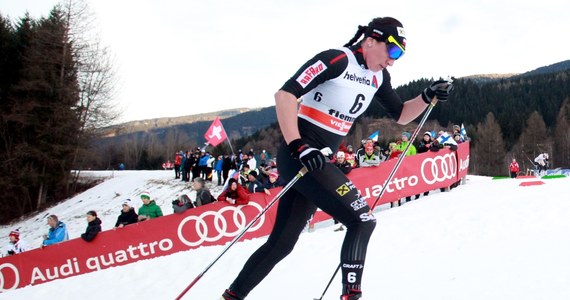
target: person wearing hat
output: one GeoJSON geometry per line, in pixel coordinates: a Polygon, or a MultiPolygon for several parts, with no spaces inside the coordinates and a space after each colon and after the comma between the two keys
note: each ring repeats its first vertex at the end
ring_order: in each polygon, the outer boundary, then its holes
{"type": "Polygon", "coordinates": [[[162,210],[151,197],[149,192],[146,191],[142,193],[141,192],[140,197],[143,204],[138,211],[138,222],[143,221],[163,216],[162,210]]]}
{"type": "Polygon", "coordinates": [[[233,205],[245,205],[249,203],[249,195],[243,186],[240,185],[235,178],[230,178],[228,181],[228,185],[226,189],[218,196],[218,202],[227,202],[233,205]]]}
{"type": "Polygon", "coordinates": [[[287,256],[294,247],[307,222],[318,207],[341,222],[347,227],[340,257],[342,280],[342,300],[354,300],[362,298],[361,285],[368,242],[376,224],[374,216],[369,214],[370,208],[355,187],[341,193],[335,192],[339,187],[351,181],[339,169],[325,159],[320,150],[326,147],[337,150],[358,117],[367,110],[371,102],[378,102],[399,124],[407,124],[420,115],[432,101],[446,100],[451,89],[450,82],[441,80],[433,83],[416,97],[404,103],[392,88],[390,74],[387,69],[403,56],[406,50],[406,35],[401,23],[393,17],[374,18],[367,26],[359,26],[355,35],[344,47],[322,51],[302,65],[297,72],[290,77],[275,95],[277,120],[284,139],[277,153],[279,174],[286,181],[291,181],[304,166],[308,171],[280,200],[274,227],[267,241],[252,255],[230,287],[224,292],[222,299],[243,299],[264,279],[277,263],[287,256]]]}
{"type": "Polygon", "coordinates": [[[248,193],[264,192],[266,194],[271,196],[271,192],[266,188],[264,186],[257,178],[257,172],[255,171],[250,171],[247,176],[247,185],[246,183],[248,193]]]}
{"type": "Polygon", "coordinates": [[[354,151],[353,147],[352,145],[348,145],[346,149],[347,151],[343,154],[345,154],[345,160],[350,163],[352,169],[357,167],[356,154],[354,151]]]}
{"type": "Polygon", "coordinates": [[[411,135],[409,132],[402,132],[402,137],[396,148],[396,150],[397,150],[403,153],[409,143],[410,145],[407,152],[406,151],[406,156],[408,156],[415,155],[417,152],[416,147],[411,143],[413,142],[409,140],[411,135]]]}
{"type": "Polygon", "coordinates": [[[418,145],[417,149],[417,153],[423,153],[429,151],[433,143],[433,139],[431,133],[432,132],[426,131],[423,136],[418,145]]]}
{"type": "Polygon", "coordinates": [[[278,187],[281,187],[285,185],[280,179],[277,171],[271,171],[269,174],[267,183],[264,186],[267,190],[278,187]]]}
{"type": "Polygon", "coordinates": [[[88,224],[85,233],[81,234],[81,238],[86,241],[89,242],[94,240],[98,233],[102,231],[102,226],[101,228],[102,221],[98,217],[96,212],[92,210],[91,210],[86,213],[86,217],[88,224]]]}
{"type": "Polygon", "coordinates": [[[9,234],[9,243],[5,250],[6,255],[12,255],[16,254],[21,253],[28,250],[27,244],[20,238],[20,233],[18,229],[14,230],[12,230],[9,234]]]}
{"type": "Polygon", "coordinates": [[[132,207],[131,199],[127,199],[122,202],[122,208],[116,222],[115,227],[116,228],[122,228],[127,225],[135,223],[138,221],[138,216],[133,206],[132,207]]]}
{"type": "Polygon", "coordinates": [[[359,166],[362,167],[372,167],[379,166],[380,162],[380,158],[379,155],[374,152],[374,147],[372,143],[367,143],[369,144],[365,145],[365,150],[364,154],[360,157],[359,166]]]}
{"type": "Polygon", "coordinates": [[[336,166],[340,169],[343,174],[348,174],[351,172],[352,168],[351,164],[346,160],[346,156],[345,152],[341,151],[338,151],[336,155],[336,157],[335,166],[336,166]]]}
{"type": "Polygon", "coordinates": [[[47,246],[69,240],[69,236],[68,231],[66,227],[66,224],[59,220],[56,215],[50,215],[47,219],[47,223],[49,226],[48,234],[44,236],[44,240],[41,247],[47,246]]]}

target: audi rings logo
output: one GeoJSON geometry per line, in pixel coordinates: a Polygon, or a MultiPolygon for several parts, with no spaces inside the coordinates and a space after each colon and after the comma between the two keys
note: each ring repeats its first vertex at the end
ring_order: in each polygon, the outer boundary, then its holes
{"type": "Polygon", "coordinates": [[[428,158],[423,161],[421,167],[421,172],[423,180],[428,184],[432,184],[436,182],[442,182],[447,179],[451,179],[456,176],[457,172],[457,160],[454,152],[441,156],[437,156],[433,158],[428,158]]]}
{"type": "Polygon", "coordinates": [[[0,292],[2,292],[15,289],[17,288],[20,282],[19,274],[18,270],[13,264],[9,263],[5,263],[1,265],[0,266],[0,292]],[[11,269],[13,273],[14,279],[14,285],[8,288],[5,287],[5,270],[7,269],[11,269]]]}
{"type": "MultiPolygon", "coordinates": [[[[192,247],[200,245],[204,242],[215,242],[219,240],[223,237],[236,237],[249,223],[244,212],[239,207],[227,206],[217,211],[207,211],[197,216],[189,216],[183,219],[179,225],[177,233],[179,238],[184,244],[192,247]],[[191,221],[195,221],[195,231],[199,239],[193,241],[188,240],[184,235],[183,230],[185,225],[191,221]],[[228,221],[232,220],[236,227],[234,231],[228,231],[229,226],[228,221]],[[232,212],[232,219],[224,217],[224,213],[228,212],[232,212]],[[206,219],[212,219],[209,224],[206,219]]],[[[257,224],[251,227],[247,232],[252,232],[257,230],[264,224],[265,218],[265,214],[258,220],[257,224]]],[[[254,202],[250,202],[249,204],[243,207],[251,206],[256,208],[259,214],[263,210],[262,206],[254,202]]]]}

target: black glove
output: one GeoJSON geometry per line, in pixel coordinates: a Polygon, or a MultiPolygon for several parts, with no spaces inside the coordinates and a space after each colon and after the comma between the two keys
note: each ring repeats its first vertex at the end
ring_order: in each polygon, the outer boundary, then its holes
{"type": "Polygon", "coordinates": [[[448,80],[439,80],[434,82],[427,88],[425,88],[421,95],[424,102],[430,104],[434,96],[437,97],[438,101],[445,102],[448,98],[450,93],[453,89],[452,81],[448,80]]]}
{"type": "Polygon", "coordinates": [[[8,255],[14,255],[15,253],[16,252],[12,250],[8,250],[10,251],[7,251],[8,255]]]}
{"type": "Polygon", "coordinates": [[[296,139],[289,143],[288,145],[291,155],[296,159],[300,160],[303,166],[306,167],[309,172],[316,170],[323,170],[325,163],[325,157],[320,150],[311,147],[300,139],[296,139]]]}

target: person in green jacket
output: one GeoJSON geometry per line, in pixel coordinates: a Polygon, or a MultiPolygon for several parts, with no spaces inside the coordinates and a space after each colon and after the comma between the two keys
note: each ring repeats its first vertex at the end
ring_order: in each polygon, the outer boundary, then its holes
{"type": "MultiPolygon", "coordinates": [[[[411,143],[411,141],[409,141],[410,137],[410,133],[408,132],[403,132],[402,135],[402,139],[397,145],[396,150],[403,152],[409,143],[411,143]]],[[[415,155],[417,153],[416,148],[412,143],[410,146],[410,147],[407,152],[406,155],[407,156],[415,155]]]]}
{"type": "Polygon", "coordinates": [[[146,192],[141,193],[140,197],[143,203],[143,204],[139,209],[138,213],[139,217],[138,218],[139,222],[154,218],[163,216],[162,210],[161,209],[152,198],[150,194],[150,193],[146,192]]]}
{"type": "MultiPolygon", "coordinates": [[[[412,143],[412,141],[409,141],[410,137],[411,136],[409,132],[403,132],[402,135],[402,139],[397,146],[397,150],[403,152],[409,143],[411,145],[406,153],[406,156],[409,156],[417,154],[417,150],[415,146],[412,143]]],[[[405,202],[407,202],[411,201],[411,196],[407,196],[405,202]]],[[[415,199],[419,199],[419,194],[417,194],[415,199]]],[[[400,201],[398,205],[402,203],[400,201]]],[[[393,208],[394,204],[392,204],[393,208]]]]}

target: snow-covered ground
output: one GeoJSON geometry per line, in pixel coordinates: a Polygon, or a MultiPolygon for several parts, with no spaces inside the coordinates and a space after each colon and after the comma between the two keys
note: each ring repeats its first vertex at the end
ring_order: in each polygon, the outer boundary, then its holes
{"type": "MultiPolygon", "coordinates": [[[[570,299],[570,178],[543,180],[545,185],[522,187],[518,185],[524,180],[493,180],[487,177],[469,176],[465,184],[447,193],[436,192],[395,209],[382,210],[376,214],[378,222],[369,246],[363,285],[364,299],[432,299],[436,300],[519,299],[570,299]]],[[[174,299],[224,248],[217,246],[197,249],[25,288],[0,294],[0,299],[41,299],[54,297],[61,299],[174,299]]],[[[93,172],[85,175],[110,177],[105,182],[45,212],[0,229],[0,237],[6,237],[11,229],[21,227],[22,237],[35,247],[41,243],[41,235],[47,231],[46,216],[55,213],[69,226],[71,238],[77,237],[86,229],[85,213],[92,208],[100,213],[104,231],[113,227],[123,199],[130,196],[140,206],[138,194],[147,189],[167,214],[172,212],[170,203],[178,193],[189,193],[188,185],[173,179],[173,172],[124,171],[120,172],[93,172]]],[[[345,232],[334,232],[332,226],[320,226],[313,232],[302,234],[296,248],[249,296],[248,300],[263,299],[282,300],[319,298],[338,263],[339,251],[345,232]]],[[[250,254],[264,242],[264,238],[236,243],[187,294],[184,299],[217,299],[232,281],[250,254]]],[[[341,278],[337,276],[324,299],[338,299],[341,278]]],[[[214,186],[213,192],[216,196],[220,189],[214,186]]]]}

